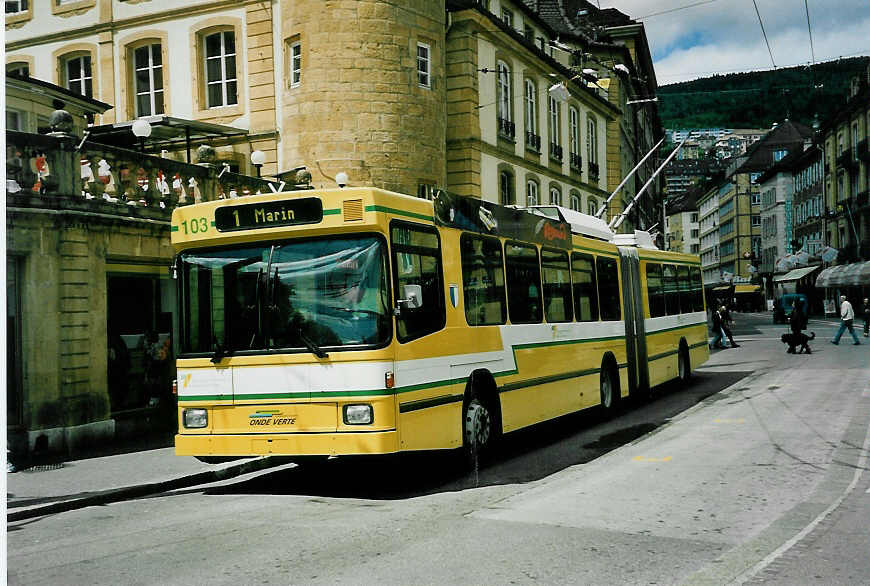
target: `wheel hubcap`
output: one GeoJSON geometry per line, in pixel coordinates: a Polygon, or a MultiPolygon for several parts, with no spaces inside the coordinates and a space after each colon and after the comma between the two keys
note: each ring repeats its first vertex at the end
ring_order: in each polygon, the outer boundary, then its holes
{"type": "Polygon", "coordinates": [[[486,445],[489,440],[491,431],[491,422],[489,414],[485,407],[477,403],[472,403],[468,409],[466,421],[466,436],[470,445],[479,447],[486,445]]]}
{"type": "Polygon", "coordinates": [[[612,387],[609,375],[605,374],[602,379],[601,384],[602,405],[606,408],[610,408],[612,401],[612,387]]]}

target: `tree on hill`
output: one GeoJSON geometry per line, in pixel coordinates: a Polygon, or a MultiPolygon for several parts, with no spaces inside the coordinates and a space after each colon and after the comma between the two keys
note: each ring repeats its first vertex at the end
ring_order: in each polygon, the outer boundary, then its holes
{"type": "Polygon", "coordinates": [[[695,128],[716,127],[739,128],[768,128],[775,122],[788,118],[810,125],[817,114],[822,121],[831,116],[846,101],[852,77],[863,74],[870,63],[870,57],[857,57],[809,65],[765,71],[726,74],[658,87],[660,114],[666,128],[695,128]]]}

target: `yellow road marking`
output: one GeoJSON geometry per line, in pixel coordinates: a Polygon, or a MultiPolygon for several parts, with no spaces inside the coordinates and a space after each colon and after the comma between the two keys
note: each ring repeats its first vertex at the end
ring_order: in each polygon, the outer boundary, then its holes
{"type": "Polygon", "coordinates": [[[745,419],[741,418],[737,419],[714,419],[715,424],[716,423],[728,423],[741,424],[745,423],[745,419]]]}
{"type": "Polygon", "coordinates": [[[633,458],[634,461],[645,462],[667,462],[673,459],[671,456],[660,458],[654,458],[642,456],[637,456],[633,458]]]}

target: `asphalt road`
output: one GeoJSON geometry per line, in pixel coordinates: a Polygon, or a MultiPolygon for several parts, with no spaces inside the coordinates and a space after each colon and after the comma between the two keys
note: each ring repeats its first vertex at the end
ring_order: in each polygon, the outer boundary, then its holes
{"type": "Polygon", "coordinates": [[[673,384],[657,390],[654,399],[607,421],[592,413],[572,416],[509,436],[497,458],[479,470],[460,475],[448,458],[435,456],[346,460],[283,466],[220,483],[8,524],[8,578],[10,584],[666,584],[718,584],[756,582],[779,584],[870,584],[870,551],[866,521],[870,516],[870,475],[866,474],[870,407],[869,347],[831,346],[823,338],[833,326],[818,323],[813,356],[787,356],[777,338],[784,328],[769,325],[769,317],[738,316],[736,336],[742,348],[715,352],[685,389],[673,384]]]}

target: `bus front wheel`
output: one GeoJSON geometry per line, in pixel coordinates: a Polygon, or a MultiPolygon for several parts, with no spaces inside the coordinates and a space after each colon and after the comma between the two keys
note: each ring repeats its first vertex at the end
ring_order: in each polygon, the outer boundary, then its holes
{"type": "Polygon", "coordinates": [[[683,383],[687,383],[691,377],[691,364],[688,349],[685,345],[681,345],[678,354],[678,372],[679,380],[683,383]]]}
{"type": "Polygon", "coordinates": [[[495,433],[493,416],[487,406],[476,397],[472,397],[465,408],[463,423],[463,447],[467,459],[471,464],[475,464],[490,452],[494,439],[495,433]]]}

